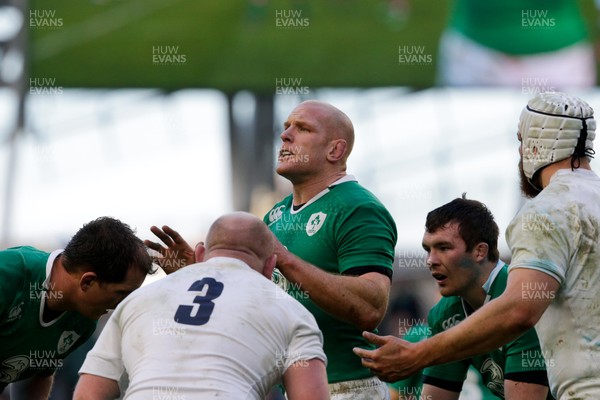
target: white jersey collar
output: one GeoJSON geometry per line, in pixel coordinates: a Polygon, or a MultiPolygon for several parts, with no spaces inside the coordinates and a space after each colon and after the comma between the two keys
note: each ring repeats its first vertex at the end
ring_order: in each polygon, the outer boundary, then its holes
{"type": "MultiPolygon", "coordinates": [[[[487,280],[483,285],[482,287],[489,297],[489,293],[492,285],[501,270],[505,264],[502,260],[498,260],[497,264],[491,272],[490,275],[487,280]]],[[[486,298],[486,304],[489,299],[486,298]]]]}
{"type": "Polygon", "coordinates": [[[49,287],[49,281],[54,262],[57,257],[64,252],[64,249],[57,249],[52,252],[49,257],[46,264],[46,278],[43,284],[44,288],[48,289],[49,287]]]}
{"type": "Polygon", "coordinates": [[[64,249],[59,249],[52,252],[49,257],[46,264],[46,277],[43,283],[44,290],[41,297],[39,313],[39,322],[42,327],[47,327],[52,325],[64,315],[64,312],[63,312],[55,318],[49,322],[45,322],[43,318],[43,314],[45,306],[46,298],[46,293],[50,286],[49,283],[50,277],[54,262],[59,255],[63,253],[64,249]]]}

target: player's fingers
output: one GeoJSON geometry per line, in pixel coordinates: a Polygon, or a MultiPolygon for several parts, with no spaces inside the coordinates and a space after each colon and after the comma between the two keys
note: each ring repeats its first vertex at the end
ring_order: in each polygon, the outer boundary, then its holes
{"type": "Polygon", "coordinates": [[[187,244],[187,243],[181,236],[178,232],[168,226],[164,225],[166,226],[163,226],[163,230],[175,243],[180,244],[187,244]]]}
{"type": "Polygon", "coordinates": [[[357,347],[355,347],[354,349],[353,347],[353,352],[364,360],[371,360],[373,356],[373,352],[376,350],[369,350],[357,347]]]}
{"type": "Polygon", "coordinates": [[[367,331],[364,331],[362,335],[365,339],[371,343],[380,346],[386,343],[387,341],[385,337],[377,335],[367,331]]]}
{"type": "Polygon", "coordinates": [[[155,226],[154,226],[150,228],[153,234],[154,234],[168,247],[169,247],[173,246],[174,242],[173,241],[169,235],[159,228],[155,226]]]}
{"type": "Polygon", "coordinates": [[[154,250],[155,251],[159,251],[160,246],[161,247],[158,243],[150,241],[151,240],[144,240],[144,244],[150,249],[154,250]]]}
{"type": "Polygon", "coordinates": [[[149,240],[144,240],[144,244],[150,249],[162,254],[163,247],[159,244],[155,242],[153,242],[149,240]]]}

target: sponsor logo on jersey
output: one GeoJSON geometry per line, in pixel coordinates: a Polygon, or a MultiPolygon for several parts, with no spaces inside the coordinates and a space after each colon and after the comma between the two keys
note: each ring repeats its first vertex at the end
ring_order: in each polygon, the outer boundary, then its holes
{"type": "Polygon", "coordinates": [[[489,381],[485,384],[491,391],[499,397],[504,398],[504,376],[502,368],[491,358],[487,358],[483,363],[480,369],[482,376],[489,373],[489,381]]]}
{"type": "Polygon", "coordinates": [[[29,365],[29,360],[27,356],[23,355],[17,355],[4,360],[0,365],[0,382],[5,383],[9,383],[17,380],[17,379],[21,373],[28,369],[29,365]]]}
{"type": "Polygon", "coordinates": [[[319,231],[321,227],[322,227],[327,216],[328,215],[321,212],[319,212],[311,215],[306,226],[306,232],[308,236],[312,236],[319,231]]]}
{"type": "Polygon", "coordinates": [[[72,331],[64,331],[61,335],[58,342],[57,348],[58,354],[63,354],[69,350],[74,344],[80,336],[76,332],[72,331]]]}
{"type": "Polygon", "coordinates": [[[11,322],[11,321],[19,319],[22,316],[23,312],[22,308],[24,304],[24,302],[22,302],[10,309],[10,310],[8,314],[7,322],[11,322]]]}
{"type": "Polygon", "coordinates": [[[269,224],[271,224],[275,222],[280,219],[281,219],[283,213],[283,209],[285,209],[285,205],[281,205],[275,208],[274,208],[270,211],[268,216],[269,224]]]}
{"type": "Polygon", "coordinates": [[[456,314],[442,322],[442,326],[443,330],[446,330],[454,326],[459,323],[462,319],[461,315],[460,314],[456,314]]]}

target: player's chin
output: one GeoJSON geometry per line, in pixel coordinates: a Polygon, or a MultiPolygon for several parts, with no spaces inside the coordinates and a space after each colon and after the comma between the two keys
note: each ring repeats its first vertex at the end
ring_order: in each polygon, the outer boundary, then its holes
{"type": "Polygon", "coordinates": [[[86,317],[90,319],[95,321],[99,320],[102,316],[108,313],[113,310],[107,309],[100,309],[96,310],[93,310],[95,311],[89,313],[86,317]]]}
{"type": "Polygon", "coordinates": [[[456,296],[458,292],[451,287],[444,283],[438,283],[438,289],[441,295],[444,297],[456,296]]]}
{"type": "Polygon", "coordinates": [[[291,165],[291,163],[284,161],[279,161],[275,169],[276,173],[284,177],[288,176],[293,175],[294,171],[294,165],[291,165]]]}

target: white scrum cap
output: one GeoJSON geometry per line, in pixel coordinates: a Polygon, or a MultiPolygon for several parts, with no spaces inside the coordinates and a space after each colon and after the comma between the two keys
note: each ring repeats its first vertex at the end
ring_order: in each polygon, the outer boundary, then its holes
{"type": "Polygon", "coordinates": [[[522,148],[523,169],[526,176],[530,181],[538,170],[550,164],[570,157],[577,151],[577,155],[590,157],[593,153],[593,146],[592,142],[595,136],[596,122],[593,116],[593,109],[583,100],[577,97],[558,92],[545,92],[536,95],[523,110],[520,117],[518,129],[522,139],[522,148]]]}

